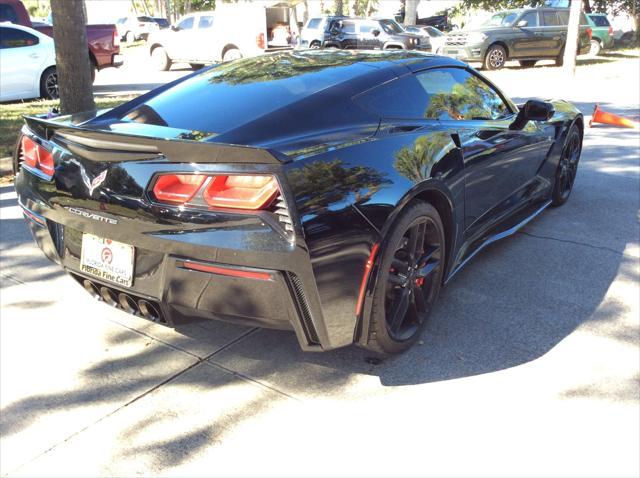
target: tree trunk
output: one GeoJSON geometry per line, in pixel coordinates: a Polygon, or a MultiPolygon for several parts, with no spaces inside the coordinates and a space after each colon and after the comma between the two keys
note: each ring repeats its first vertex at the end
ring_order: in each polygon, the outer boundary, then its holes
{"type": "Polygon", "coordinates": [[[87,46],[86,19],[83,7],[84,0],[51,0],[51,8],[54,21],[53,31],[56,54],[56,64],[62,115],[86,111],[96,110],[92,90],[91,67],[87,46]]]}
{"type": "Polygon", "coordinates": [[[417,7],[420,0],[406,0],[405,4],[405,8],[404,25],[410,26],[416,24],[417,14],[417,7]]]}
{"type": "Polygon", "coordinates": [[[305,26],[307,22],[309,18],[309,16],[308,4],[307,0],[303,0],[303,23],[305,26]]]}
{"type": "Polygon", "coordinates": [[[172,21],[170,4],[170,0],[164,0],[165,6],[165,17],[169,20],[170,24],[172,21]]]}
{"type": "Polygon", "coordinates": [[[568,75],[573,76],[575,75],[576,60],[580,27],[580,17],[582,2],[578,1],[572,1],[570,8],[570,15],[567,34],[567,39],[565,47],[563,63],[565,71],[568,75]]]}
{"type": "Polygon", "coordinates": [[[342,15],[343,15],[343,0],[335,0],[334,3],[335,15],[339,16],[342,15]]]}
{"type": "Polygon", "coordinates": [[[583,8],[586,14],[587,13],[592,13],[592,9],[589,0],[583,0],[583,8]]]}

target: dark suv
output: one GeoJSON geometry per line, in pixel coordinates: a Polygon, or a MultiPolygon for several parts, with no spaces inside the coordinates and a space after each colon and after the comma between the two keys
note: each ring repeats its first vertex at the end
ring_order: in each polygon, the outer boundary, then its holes
{"type": "MultiPolygon", "coordinates": [[[[537,61],[543,59],[554,59],[557,65],[562,65],[566,40],[569,10],[565,8],[528,8],[498,12],[478,28],[461,30],[450,33],[446,39],[443,54],[468,62],[481,62],[486,69],[493,70],[502,68],[507,60],[513,59],[518,60],[523,67],[534,66],[537,61]]],[[[591,30],[585,16],[581,14],[578,54],[587,54],[590,48],[591,30]]]]}
{"type": "Polygon", "coordinates": [[[406,32],[394,19],[380,19],[342,18],[333,20],[329,25],[322,46],[326,48],[355,49],[397,49],[431,51],[431,46],[428,38],[406,32]]]}

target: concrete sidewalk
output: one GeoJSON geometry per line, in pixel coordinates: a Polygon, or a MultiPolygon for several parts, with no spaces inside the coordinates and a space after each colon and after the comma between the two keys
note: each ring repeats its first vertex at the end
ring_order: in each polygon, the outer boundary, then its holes
{"type": "MultiPolygon", "coordinates": [[[[0,474],[11,476],[236,476],[259,475],[298,476],[638,476],[640,472],[640,323],[640,232],[638,214],[640,207],[640,140],[636,131],[599,127],[588,130],[574,194],[563,208],[547,210],[521,232],[483,251],[444,290],[420,346],[375,366],[361,349],[352,348],[320,354],[301,353],[292,333],[246,328],[218,322],[192,323],[170,330],[97,303],[35,249],[10,187],[0,187],[0,474]]],[[[618,112],[638,114],[637,100],[619,100],[617,92],[629,79],[609,86],[613,94],[575,98],[585,109],[596,99],[618,112]]],[[[541,86],[535,91],[542,97],[552,89],[541,86]]]]}

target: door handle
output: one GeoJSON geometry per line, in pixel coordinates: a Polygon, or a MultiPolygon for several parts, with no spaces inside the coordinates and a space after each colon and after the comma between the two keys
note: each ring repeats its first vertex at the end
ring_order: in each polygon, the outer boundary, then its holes
{"type": "Polygon", "coordinates": [[[33,58],[38,58],[41,56],[37,53],[32,53],[28,55],[30,56],[28,57],[33,58]]]}

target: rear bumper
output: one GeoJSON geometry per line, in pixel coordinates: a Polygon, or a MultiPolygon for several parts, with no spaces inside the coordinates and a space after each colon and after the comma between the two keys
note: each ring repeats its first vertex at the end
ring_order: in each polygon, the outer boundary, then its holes
{"type": "Polygon", "coordinates": [[[205,223],[182,213],[182,223],[167,213],[163,220],[155,220],[142,212],[135,218],[125,217],[123,208],[102,202],[50,196],[53,184],[24,170],[16,176],[16,189],[21,207],[37,244],[49,259],[59,264],[80,283],[90,282],[97,298],[137,315],[146,316],[139,303],[144,300],[160,311],[161,322],[171,326],[192,319],[218,319],[245,325],[294,330],[302,349],[309,351],[331,349],[345,344],[330,335],[325,327],[310,259],[304,243],[289,240],[262,218],[215,214],[205,223]],[[133,284],[128,288],[95,277],[82,270],[81,262],[83,232],[136,246],[133,284]],[[127,299],[117,300],[120,294],[130,297],[137,306],[126,307],[127,299]],[[95,220],[95,215],[116,220],[117,224],[95,220]],[[77,215],[78,210],[91,214],[77,215]]]}

